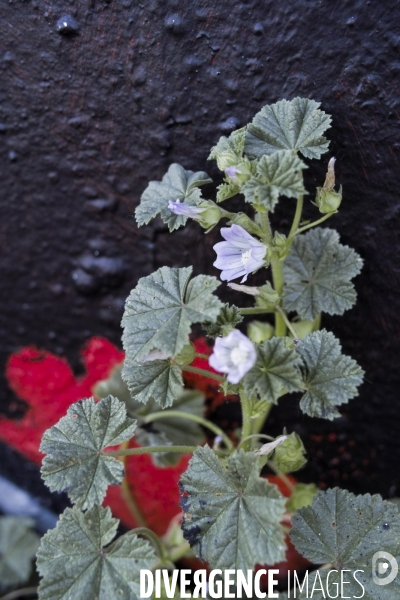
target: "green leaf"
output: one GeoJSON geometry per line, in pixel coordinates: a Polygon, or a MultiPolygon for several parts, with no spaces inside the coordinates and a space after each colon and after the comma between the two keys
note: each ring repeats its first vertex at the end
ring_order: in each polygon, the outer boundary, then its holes
{"type": "Polygon", "coordinates": [[[181,368],[174,362],[169,359],[163,360],[153,360],[145,362],[136,362],[127,354],[122,372],[122,378],[127,384],[131,396],[140,402],[145,404],[149,401],[153,400],[157,402],[162,409],[172,405],[183,388],[183,382],[181,368]]]}
{"type": "Polygon", "coordinates": [[[217,186],[217,191],[216,202],[220,203],[240,193],[242,187],[237,183],[233,181],[229,181],[221,184],[217,186]]]}
{"type": "Polygon", "coordinates": [[[280,195],[283,195],[290,198],[295,198],[306,193],[303,182],[302,169],[307,168],[303,161],[292,151],[281,150],[269,156],[262,156],[257,166],[256,175],[245,182],[241,190],[245,197],[246,202],[250,203],[257,207],[263,207],[269,211],[273,211],[280,195]]]}
{"type": "Polygon", "coordinates": [[[32,530],[33,522],[31,519],[27,518],[8,516],[0,516],[0,588],[11,586],[26,582],[29,578],[32,568],[32,563],[39,545],[39,538],[36,533],[32,530]]]}
{"type": "Polygon", "coordinates": [[[185,170],[181,165],[174,163],[169,167],[168,171],[163,177],[161,182],[155,181],[151,181],[146,189],[142,194],[140,203],[135,212],[136,219],[138,226],[147,224],[159,214],[162,219],[168,226],[170,231],[173,231],[186,223],[187,217],[180,215],[176,215],[168,209],[168,202],[180,200],[191,206],[198,206],[203,199],[199,187],[212,182],[206,172],[194,172],[189,170],[185,170]]]}
{"type": "Polygon", "coordinates": [[[103,501],[108,486],[121,483],[124,471],[122,462],[102,452],[107,447],[117,445],[131,438],[136,428],[136,421],[127,418],[125,404],[109,395],[97,403],[93,398],[85,399],[70,406],[66,416],[44,433],[40,448],[47,456],[43,459],[42,476],[51,491],[67,491],[71,500],[83,509],[88,508],[103,501]]]}
{"type": "Polygon", "coordinates": [[[314,320],[322,311],[331,315],[342,314],[353,306],[356,300],[356,293],[351,279],[360,273],[363,262],[357,253],[352,249],[339,243],[339,236],[336,230],[317,228],[305,234],[297,236],[293,242],[290,253],[284,263],[284,276],[283,305],[288,312],[296,311],[302,320],[314,320]]]}
{"type": "Polygon", "coordinates": [[[153,549],[147,541],[138,537],[132,530],[114,541],[119,521],[111,516],[110,508],[96,506],[84,513],[76,507],[64,511],[56,527],[44,535],[37,556],[37,566],[42,579],[39,588],[39,600],[72,600],[85,599],[108,600],[116,598],[123,600],[139,600],[140,569],[150,569],[155,566],[157,559],[153,549]]]}
{"type": "Polygon", "coordinates": [[[290,101],[282,100],[274,104],[263,107],[248,126],[245,148],[245,153],[251,158],[260,158],[282,149],[299,151],[307,158],[318,158],[328,150],[329,143],[322,134],[330,127],[331,117],[319,109],[320,103],[307,99],[297,97],[290,101]]]}
{"type": "Polygon", "coordinates": [[[243,317],[240,312],[240,309],[234,305],[230,305],[227,303],[222,306],[220,314],[219,314],[215,323],[205,322],[202,324],[208,337],[215,338],[219,336],[226,337],[239,323],[243,321],[243,317]]]}
{"type": "Polygon", "coordinates": [[[126,302],[122,325],[124,329],[122,340],[128,363],[141,360],[149,355],[152,350],[159,350],[165,352],[168,356],[175,357],[188,342],[191,324],[208,320],[215,322],[220,312],[222,304],[218,298],[213,296],[213,292],[220,284],[215,277],[200,275],[189,281],[192,271],[192,267],[182,268],[174,268],[162,267],[151,275],[140,279],[137,286],[130,294],[126,302]]]}
{"type": "Polygon", "coordinates": [[[337,338],[331,333],[324,329],[307,335],[303,340],[298,343],[296,349],[303,361],[303,376],[304,386],[307,391],[301,400],[300,405],[302,411],[312,417],[325,418],[331,420],[340,416],[336,406],[346,403],[358,394],[357,388],[363,381],[363,371],[356,361],[348,356],[341,354],[341,346],[337,338]]]}
{"type": "Polygon", "coordinates": [[[211,150],[208,160],[216,160],[219,169],[223,171],[230,166],[236,166],[243,158],[243,153],[246,135],[246,128],[242,128],[233,132],[232,132],[229,138],[222,136],[216,145],[211,150]]]}
{"type": "Polygon", "coordinates": [[[208,561],[213,568],[228,569],[251,569],[258,563],[271,565],[284,559],[285,554],[284,533],[280,524],[285,508],[285,500],[276,487],[259,477],[260,465],[253,453],[236,452],[226,461],[222,462],[209,447],[196,448],[188,468],[181,478],[181,488],[183,493],[181,504],[184,511],[183,528],[184,536],[202,559],[208,561]]]}
{"type": "Polygon", "coordinates": [[[264,401],[276,404],[278,399],[285,393],[297,391],[303,389],[301,377],[298,367],[301,362],[295,350],[286,347],[285,338],[274,337],[262,343],[257,349],[257,360],[255,366],[244,376],[244,387],[246,395],[251,398],[258,397],[264,401]]]}
{"type": "MultiPolygon", "coordinates": [[[[358,569],[357,577],[365,588],[364,600],[391,600],[400,597],[400,581],[398,577],[393,583],[382,586],[375,584],[372,577],[373,555],[382,550],[391,553],[399,562],[400,558],[400,517],[397,507],[376,495],[372,496],[368,494],[356,496],[348,491],[335,488],[316,494],[312,505],[301,509],[293,516],[290,536],[297,550],[313,563],[320,564],[332,564],[331,569],[318,571],[324,581],[329,570],[350,570],[345,574],[345,580],[352,582],[344,586],[344,594],[348,597],[361,597],[362,589],[354,580],[353,573],[358,569]]],[[[330,577],[332,598],[335,592],[334,581],[340,580],[340,572],[335,580],[334,574],[330,577]]],[[[311,596],[318,599],[325,597],[322,593],[311,596]]],[[[299,598],[308,597],[302,593],[299,598]]]]}
{"type": "MultiPolygon", "coordinates": [[[[94,390],[98,397],[104,397],[110,394],[118,398],[126,404],[128,415],[138,420],[138,426],[135,432],[135,438],[141,446],[170,445],[195,446],[204,443],[205,436],[200,425],[185,418],[185,413],[193,414],[202,417],[204,413],[204,396],[196,390],[181,390],[171,409],[182,412],[182,419],[176,418],[154,421],[148,425],[144,425],[143,420],[146,416],[158,410],[156,400],[151,400],[145,405],[132,398],[126,385],[121,376],[121,366],[116,366],[108,379],[98,383],[94,390]]],[[[177,464],[182,456],[177,453],[150,454],[154,463],[158,466],[169,466],[177,464]]],[[[165,409],[166,415],[170,409],[165,409]]]]}

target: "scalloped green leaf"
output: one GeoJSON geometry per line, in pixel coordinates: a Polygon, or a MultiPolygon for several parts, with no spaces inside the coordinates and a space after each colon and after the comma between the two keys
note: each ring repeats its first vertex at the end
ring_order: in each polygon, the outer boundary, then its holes
{"type": "Polygon", "coordinates": [[[224,171],[227,167],[236,165],[242,161],[245,141],[246,137],[246,128],[242,128],[232,132],[229,137],[222,136],[214,147],[212,147],[208,160],[216,160],[219,170],[224,171]]]}
{"type": "Polygon", "coordinates": [[[271,105],[264,106],[254,118],[252,123],[248,125],[245,147],[245,153],[251,158],[260,158],[265,154],[269,155],[281,149],[300,151],[306,158],[318,158],[328,150],[329,141],[322,134],[330,127],[331,117],[319,109],[320,103],[313,100],[297,97],[290,101],[283,100],[271,105]]]}
{"type": "Polygon", "coordinates": [[[186,223],[187,217],[180,215],[176,215],[168,209],[169,202],[178,200],[183,201],[190,206],[198,206],[203,199],[199,187],[212,182],[206,172],[195,172],[184,169],[181,165],[174,163],[169,167],[168,171],[163,177],[161,182],[157,181],[151,181],[148,186],[142,194],[139,206],[135,209],[135,215],[138,226],[146,225],[159,214],[162,219],[169,227],[169,231],[173,231],[186,223]]]}
{"type": "Polygon", "coordinates": [[[284,273],[283,306],[289,312],[296,312],[304,320],[314,320],[322,311],[331,315],[337,314],[341,315],[356,303],[356,292],[351,279],[360,273],[363,263],[359,255],[352,249],[339,243],[339,235],[335,230],[329,229],[315,228],[304,234],[298,236],[294,239],[290,253],[284,263],[284,273]]]}
{"type": "Polygon", "coordinates": [[[31,519],[27,518],[11,516],[0,516],[0,589],[4,587],[13,586],[26,582],[29,578],[32,568],[32,563],[39,545],[39,536],[32,530],[34,523],[31,519]]]}
{"type": "Polygon", "coordinates": [[[138,401],[145,404],[149,401],[153,400],[159,404],[161,408],[166,408],[172,405],[183,389],[183,381],[181,368],[174,362],[170,359],[160,360],[153,360],[145,362],[139,362],[133,361],[127,354],[122,372],[122,377],[128,387],[130,394],[138,401]]]}
{"type": "MultiPolygon", "coordinates": [[[[148,415],[158,410],[156,400],[149,400],[146,405],[131,397],[126,384],[122,379],[121,374],[122,366],[116,366],[108,379],[98,383],[95,388],[96,395],[101,398],[110,394],[118,398],[126,404],[128,415],[138,420],[138,426],[135,432],[135,438],[141,446],[164,445],[171,445],[194,446],[202,444],[205,440],[205,436],[200,425],[195,422],[185,418],[185,413],[193,414],[202,417],[204,416],[204,397],[202,393],[196,390],[182,389],[173,405],[171,410],[182,412],[182,418],[177,417],[154,421],[149,425],[142,427],[143,419],[148,415]]],[[[177,453],[158,453],[150,455],[155,465],[163,467],[174,465],[179,462],[181,455],[177,453]]],[[[167,408],[165,414],[171,409],[167,408]]]]}
{"type": "Polygon", "coordinates": [[[304,386],[307,391],[300,401],[300,407],[302,411],[312,417],[325,418],[331,420],[340,416],[337,407],[347,402],[352,398],[358,395],[358,386],[362,383],[364,372],[354,359],[341,353],[341,346],[339,340],[331,333],[324,329],[307,335],[303,340],[298,342],[296,349],[303,361],[302,369],[304,386]]]}
{"type": "Polygon", "coordinates": [[[161,350],[171,357],[177,356],[182,349],[188,342],[192,324],[205,321],[215,322],[221,310],[222,303],[213,293],[220,284],[215,277],[200,275],[190,280],[193,267],[179,268],[162,267],[151,275],[140,279],[137,286],[130,294],[126,302],[122,323],[124,330],[122,338],[124,348],[126,352],[126,360],[130,362],[139,361],[148,356],[152,350],[161,350]]]}
{"type": "Polygon", "coordinates": [[[180,482],[182,493],[181,505],[184,511],[183,528],[184,536],[202,559],[208,561],[213,568],[228,569],[251,569],[258,563],[271,565],[284,559],[285,553],[284,533],[280,523],[285,510],[285,500],[276,487],[259,476],[260,464],[254,454],[237,451],[225,461],[221,461],[209,447],[197,448],[180,482]]]}
{"type": "Polygon", "coordinates": [[[240,309],[234,305],[230,305],[226,302],[222,307],[220,314],[219,314],[215,323],[205,322],[202,325],[208,337],[215,338],[219,336],[224,337],[228,335],[237,325],[243,321],[243,317],[240,312],[240,309]]]}
{"type": "Polygon", "coordinates": [[[96,506],[84,513],[76,507],[65,510],[55,528],[44,535],[37,556],[37,567],[42,578],[39,588],[39,600],[72,600],[85,599],[108,600],[116,598],[123,600],[140,600],[139,582],[141,569],[150,569],[155,567],[157,558],[151,545],[132,531],[114,540],[119,521],[111,516],[110,508],[96,506]]]}
{"type": "Polygon", "coordinates": [[[247,396],[251,398],[259,398],[263,401],[276,404],[279,398],[286,393],[302,390],[303,386],[299,368],[301,361],[295,350],[286,347],[286,343],[284,338],[275,337],[265,341],[257,347],[257,360],[255,366],[244,376],[244,389],[247,396]]]}
{"type": "Polygon", "coordinates": [[[257,165],[256,175],[245,182],[241,190],[245,197],[245,201],[252,204],[256,207],[263,207],[272,212],[281,194],[290,198],[295,198],[306,193],[303,181],[302,169],[307,168],[304,162],[292,151],[281,150],[269,155],[262,156],[257,165]]]}
{"type": "MultiPolygon", "coordinates": [[[[314,564],[331,564],[330,569],[321,569],[319,572],[326,591],[326,578],[329,570],[349,570],[345,575],[345,581],[351,581],[343,587],[346,597],[362,597],[366,600],[393,600],[400,597],[400,582],[399,577],[389,584],[380,586],[375,583],[372,576],[373,557],[376,552],[383,550],[390,553],[400,562],[400,517],[397,507],[391,503],[383,500],[379,495],[355,495],[345,490],[335,488],[317,494],[314,498],[312,505],[299,509],[292,518],[292,528],[289,534],[297,550],[314,564]],[[358,570],[357,577],[366,590],[363,596],[361,586],[355,582],[353,575],[358,570]]],[[[340,573],[335,577],[334,572],[330,577],[331,595],[335,593],[334,583],[340,581],[340,573]]],[[[325,595],[316,592],[312,597],[320,600],[325,595]]],[[[310,597],[303,592],[298,598],[310,597]]],[[[310,578],[313,582],[316,574],[310,573],[310,578]]]]}
{"type": "Polygon", "coordinates": [[[110,395],[96,403],[93,398],[85,399],[71,405],[66,415],[59,420],[57,424],[46,431],[43,436],[40,449],[46,455],[43,460],[41,472],[46,485],[53,491],[67,491],[71,500],[84,510],[103,501],[108,486],[121,483],[124,471],[122,462],[102,451],[108,447],[117,445],[132,438],[137,422],[127,417],[125,404],[110,395]]]}

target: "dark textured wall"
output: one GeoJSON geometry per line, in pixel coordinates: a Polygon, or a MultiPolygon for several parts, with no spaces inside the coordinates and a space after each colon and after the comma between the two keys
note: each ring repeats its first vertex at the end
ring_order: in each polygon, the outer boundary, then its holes
{"type": "MultiPolygon", "coordinates": [[[[352,401],[343,419],[334,424],[312,423],[300,415],[293,399],[284,403],[274,416],[278,430],[280,412],[303,431],[313,457],[308,475],[356,490],[380,490],[385,496],[397,493],[400,425],[398,401],[400,308],[399,217],[400,3],[396,0],[374,1],[296,0],[267,1],[155,0],[69,0],[2,0],[0,7],[0,195],[1,287],[0,346],[2,366],[8,354],[30,343],[67,356],[78,369],[78,349],[91,334],[104,335],[117,342],[120,338],[119,323],[125,298],[138,279],[163,264],[182,266],[194,263],[197,270],[214,274],[212,245],[218,232],[207,238],[194,226],[169,237],[160,225],[136,230],[132,214],[148,179],[159,179],[172,161],[219,177],[213,164],[205,162],[210,147],[222,134],[248,122],[263,104],[299,95],[321,100],[323,109],[333,115],[331,154],[336,156],[338,180],[345,187],[342,211],[331,223],[365,259],[365,269],[356,281],[360,302],[346,316],[325,321],[343,341],[345,350],[359,361],[368,374],[359,399],[352,401]]],[[[309,186],[321,183],[325,166],[316,163],[316,176],[309,175],[309,186]]],[[[5,411],[12,396],[3,385],[1,407],[5,411]]]]}

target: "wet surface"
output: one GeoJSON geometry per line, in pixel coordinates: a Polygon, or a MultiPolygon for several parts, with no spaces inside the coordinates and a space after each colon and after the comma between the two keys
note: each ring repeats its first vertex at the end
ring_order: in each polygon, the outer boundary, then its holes
{"type": "MultiPolygon", "coordinates": [[[[146,2],[87,0],[10,2],[0,5],[0,54],[1,288],[0,343],[1,373],[8,354],[31,343],[66,357],[79,370],[78,350],[90,335],[102,335],[118,343],[123,302],[138,279],[162,265],[185,266],[194,263],[196,272],[214,273],[212,244],[219,238],[217,229],[206,237],[193,225],[170,236],[160,223],[137,230],[132,215],[148,180],[160,179],[172,161],[191,169],[206,170],[219,182],[216,166],[206,161],[210,148],[220,136],[249,121],[262,105],[298,95],[317,99],[333,117],[331,151],[324,162],[306,172],[309,190],[322,183],[328,157],[336,156],[337,181],[344,186],[342,211],[332,221],[345,243],[354,247],[366,261],[361,276],[356,279],[359,303],[343,317],[328,318],[323,321],[343,342],[344,351],[354,357],[367,372],[361,395],[346,407],[344,420],[333,423],[311,421],[299,413],[294,397],[276,409],[272,426],[278,433],[285,422],[303,434],[310,454],[310,473],[324,485],[339,484],[357,491],[378,490],[386,496],[399,494],[400,427],[399,408],[400,302],[399,95],[400,5],[394,0],[383,3],[302,1],[256,2],[150,0],[146,2]],[[69,31],[58,29],[66,14],[70,19],[69,31]]],[[[17,415],[21,407],[2,383],[0,390],[0,409],[17,415]]],[[[287,212],[278,210],[275,221],[288,228],[287,212]]]]}

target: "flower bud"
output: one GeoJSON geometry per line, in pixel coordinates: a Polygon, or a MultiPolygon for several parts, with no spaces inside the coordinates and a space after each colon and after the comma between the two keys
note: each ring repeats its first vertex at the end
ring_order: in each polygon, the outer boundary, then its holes
{"type": "Polygon", "coordinates": [[[339,192],[334,192],[335,180],[334,164],[336,160],[335,158],[331,158],[328,164],[328,169],[323,187],[318,187],[316,191],[316,196],[315,203],[318,207],[321,213],[325,214],[329,213],[336,212],[341,203],[342,197],[342,186],[340,186],[339,192]]]}
{"type": "Polygon", "coordinates": [[[217,224],[224,215],[225,211],[212,201],[206,200],[200,203],[199,208],[201,212],[196,219],[203,228],[209,231],[217,224]]]}
{"type": "Polygon", "coordinates": [[[224,171],[227,178],[227,181],[231,180],[240,187],[250,178],[253,173],[255,169],[253,165],[248,158],[244,158],[244,160],[235,165],[230,165],[225,168],[224,171]]]}
{"type": "Polygon", "coordinates": [[[270,323],[258,321],[255,320],[250,323],[247,330],[247,335],[253,342],[258,344],[269,339],[273,337],[274,331],[274,327],[270,323]]]}
{"type": "Polygon", "coordinates": [[[287,502],[286,507],[289,512],[294,512],[299,509],[312,504],[314,496],[318,491],[318,487],[314,484],[310,484],[298,483],[295,487],[288,501],[287,502]]]}
{"type": "Polygon", "coordinates": [[[305,457],[305,449],[300,437],[294,432],[292,432],[283,443],[276,448],[273,458],[273,462],[276,468],[284,474],[293,472],[298,470],[306,464],[307,460],[305,457]]]}
{"type": "Polygon", "coordinates": [[[191,343],[190,343],[184,346],[184,347],[178,355],[174,359],[177,364],[182,367],[188,365],[190,365],[193,361],[195,357],[195,349],[193,344],[191,343]]]}
{"type": "Polygon", "coordinates": [[[277,303],[279,302],[279,294],[274,290],[268,281],[266,284],[258,288],[260,293],[256,298],[256,306],[260,308],[264,308],[273,312],[277,303]]]}

